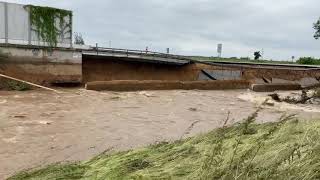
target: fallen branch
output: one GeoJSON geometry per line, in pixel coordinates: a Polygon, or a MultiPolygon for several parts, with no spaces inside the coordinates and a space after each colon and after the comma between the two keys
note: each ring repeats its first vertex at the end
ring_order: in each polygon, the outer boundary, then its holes
{"type": "Polygon", "coordinates": [[[226,128],[230,117],[231,112],[229,110],[228,113],[226,120],[224,122],[223,128],[226,128]]]}
{"type": "Polygon", "coordinates": [[[200,122],[200,120],[197,120],[193,122],[185,131],[180,138],[181,139],[186,135],[190,134],[191,130],[193,129],[196,124],[200,122]]]}
{"type": "Polygon", "coordinates": [[[0,74],[0,78],[1,77],[9,79],[20,82],[28,84],[32,86],[33,86],[47,90],[52,91],[58,93],[60,93],[60,91],[57,91],[57,90],[46,87],[39,85],[29,82],[15,78],[11,77],[6,75],[0,74]]]}

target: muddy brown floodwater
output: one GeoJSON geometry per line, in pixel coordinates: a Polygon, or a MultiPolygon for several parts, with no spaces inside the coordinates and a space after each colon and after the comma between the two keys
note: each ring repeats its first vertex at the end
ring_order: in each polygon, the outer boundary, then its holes
{"type": "MultiPolygon", "coordinates": [[[[265,93],[255,93],[245,90],[221,91],[169,91],[115,92],[101,92],[87,91],[83,89],[61,89],[65,92],[60,94],[38,90],[23,92],[14,92],[0,91],[0,179],[3,179],[21,170],[45,165],[56,162],[87,160],[108,149],[123,150],[143,146],[161,141],[170,141],[210,131],[223,125],[230,111],[229,124],[240,121],[252,114],[256,109],[267,97],[265,93]]],[[[319,107],[291,106],[276,103],[272,106],[265,107],[260,113],[257,119],[258,122],[264,122],[275,121],[285,113],[294,113],[302,119],[316,119],[320,117],[319,107]]]]}

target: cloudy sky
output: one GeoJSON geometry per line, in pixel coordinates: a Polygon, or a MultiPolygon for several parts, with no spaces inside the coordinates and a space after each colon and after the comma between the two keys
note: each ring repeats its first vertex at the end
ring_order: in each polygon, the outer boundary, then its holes
{"type": "Polygon", "coordinates": [[[216,0],[99,0],[2,0],[2,1],[55,7],[72,10],[74,14],[74,31],[82,33],[87,44],[98,44],[108,47],[110,40],[112,47],[120,48],[143,49],[148,46],[150,50],[164,52],[167,47],[171,48],[171,53],[189,55],[217,56],[216,47],[218,43],[223,43],[223,57],[252,57],[254,50],[264,50],[264,57],[268,59],[291,59],[291,57],[309,56],[320,57],[320,41],[313,38],[314,31],[312,25],[320,16],[320,0],[314,0],[216,0]]]}

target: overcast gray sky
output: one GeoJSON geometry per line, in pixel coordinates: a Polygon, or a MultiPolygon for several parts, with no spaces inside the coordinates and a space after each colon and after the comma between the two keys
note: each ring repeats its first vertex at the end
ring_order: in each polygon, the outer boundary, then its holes
{"type": "Polygon", "coordinates": [[[209,0],[92,0],[3,0],[9,2],[49,6],[72,10],[74,14],[74,31],[82,33],[87,44],[98,44],[108,47],[111,40],[113,47],[120,48],[143,49],[148,45],[150,50],[164,52],[167,47],[171,48],[171,53],[189,55],[217,56],[216,47],[218,43],[223,43],[223,57],[252,57],[254,51],[264,49],[265,58],[272,59],[291,59],[291,56],[309,56],[320,57],[320,41],[313,38],[314,31],[312,25],[320,16],[320,0],[209,0]]]}

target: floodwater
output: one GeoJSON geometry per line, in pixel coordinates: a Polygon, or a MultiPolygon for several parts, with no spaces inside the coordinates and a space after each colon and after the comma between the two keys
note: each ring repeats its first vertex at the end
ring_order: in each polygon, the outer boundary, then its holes
{"type": "MultiPolygon", "coordinates": [[[[87,160],[106,150],[124,150],[164,141],[171,141],[210,131],[216,128],[222,127],[225,122],[229,125],[244,119],[254,112],[267,97],[267,93],[255,93],[245,90],[219,91],[186,91],[182,90],[170,91],[113,92],[103,92],[87,91],[83,89],[62,89],[63,93],[57,93],[39,90],[23,92],[14,92],[0,91],[0,179],[3,179],[21,170],[42,166],[52,163],[58,162],[87,160]]],[[[284,114],[294,114],[303,119],[316,119],[320,117],[320,109],[316,107],[309,107],[294,105],[288,105],[280,103],[274,103],[274,105],[264,107],[256,120],[260,123],[278,120],[284,114]]]]}

